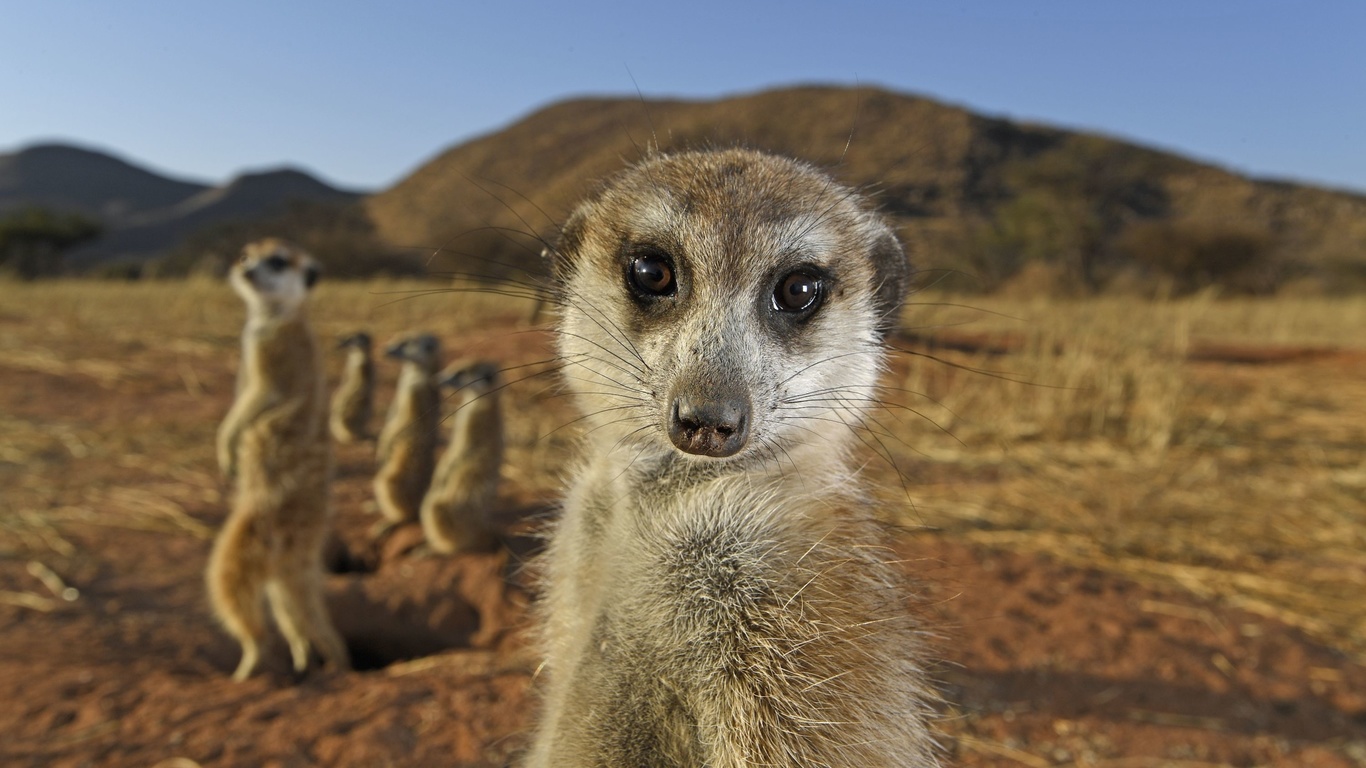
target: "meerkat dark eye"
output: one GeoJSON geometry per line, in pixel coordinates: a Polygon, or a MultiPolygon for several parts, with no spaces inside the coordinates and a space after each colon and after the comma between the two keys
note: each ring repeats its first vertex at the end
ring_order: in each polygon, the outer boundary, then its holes
{"type": "Polygon", "coordinates": [[[268,258],[265,261],[266,266],[271,270],[275,272],[280,272],[285,270],[288,265],[288,261],[282,256],[275,255],[268,258]]]}
{"type": "Polygon", "coordinates": [[[650,296],[668,296],[676,292],[676,284],[673,266],[665,255],[657,253],[647,253],[634,258],[628,268],[628,277],[631,284],[637,291],[650,296]]]}
{"type": "Polygon", "coordinates": [[[813,309],[821,299],[822,283],[820,278],[804,272],[794,272],[781,279],[775,289],[773,297],[773,307],[779,311],[790,312],[801,312],[813,309]]]}

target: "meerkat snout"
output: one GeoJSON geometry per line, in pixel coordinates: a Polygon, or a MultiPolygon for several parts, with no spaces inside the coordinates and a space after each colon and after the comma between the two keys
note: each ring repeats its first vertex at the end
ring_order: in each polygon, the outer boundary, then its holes
{"type": "Polygon", "coordinates": [[[688,454],[721,458],[733,456],[743,448],[748,440],[750,403],[746,395],[714,396],[681,394],[674,399],[667,432],[674,446],[688,454]]]}

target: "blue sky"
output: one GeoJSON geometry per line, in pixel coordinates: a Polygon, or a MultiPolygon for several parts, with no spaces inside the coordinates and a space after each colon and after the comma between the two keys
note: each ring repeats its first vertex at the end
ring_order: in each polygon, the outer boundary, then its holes
{"type": "Polygon", "coordinates": [[[585,93],[662,96],[713,97],[796,83],[865,83],[931,96],[993,114],[1104,132],[1175,150],[1243,172],[1366,190],[1366,2],[983,0],[928,2],[738,2],[645,3],[425,2],[97,2],[0,0],[0,153],[42,140],[73,140],[182,177],[220,181],[242,170],[293,164],[347,186],[382,189],[451,144],[500,127],[548,102],[585,93]]]}

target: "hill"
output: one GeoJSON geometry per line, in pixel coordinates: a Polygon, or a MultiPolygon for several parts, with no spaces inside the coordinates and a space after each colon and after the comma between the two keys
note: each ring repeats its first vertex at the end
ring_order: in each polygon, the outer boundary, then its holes
{"type": "Polygon", "coordinates": [[[33,146],[8,154],[0,154],[0,214],[26,207],[34,206],[87,215],[102,221],[106,226],[115,226],[139,215],[178,204],[207,189],[206,185],[167,178],[106,154],[71,146],[51,144],[33,146]]]}
{"type": "Polygon", "coordinates": [[[555,225],[593,184],[656,146],[665,149],[743,145],[794,155],[824,167],[846,183],[871,190],[922,268],[957,270],[975,275],[978,287],[991,288],[1041,272],[1054,287],[1083,291],[1156,277],[1181,290],[1215,282],[1238,290],[1267,291],[1300,278],[1338,286],[1354,281],[1366,287],[1366,196],[1294,184],[1251,179],[1211,165],[1114,139],[984,116],[928,99],[870,88],[801,87],[704,102],[585,98],[550,105],[497,132],[450,148],[387,191],[367,199],[366,207],[381,237],[397,247],[446,247],[443,268],[480,274],[541,270],[538,238],[553,240],[555,225]]]}

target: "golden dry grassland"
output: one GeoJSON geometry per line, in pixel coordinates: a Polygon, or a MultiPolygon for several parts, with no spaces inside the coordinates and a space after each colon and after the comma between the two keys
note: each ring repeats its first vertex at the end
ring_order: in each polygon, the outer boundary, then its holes
{"type": "MultiPolygon", "coordinates": [[[[1209,295],[1159,302],[1120,298],[1039,301],[921,295],[911,299],[881,407],[864,434],[869,469],[894,520],[994,548],[1035,553],[1181,589],[1289,623],[1362,661],[1366,654],[1366,432],[1366,299],[1220,299],[1209,295]]],[[[225,284],[205,281],[128,283],[58,281],[0,285],[0,373],[52,372],[96,383],[103,392],[147,396],[147,408],[173,391],[186,406],[176,429],[141,430],[146,418],[136,409],[106,413],[98,430],[71,427],[86,420],[0,415],[0,558],[30,560],[34,571],[72,554],[76,526],[122,526],[207,538],[212,529],[185,510],[222,496],[213,468],[211,436],[233,382],[243,307],[225,284]]],[[[325,343],[359,327],[370,328],[379,343],[401,330],[436,331],[454,356],[477,355],[503,360],[516,384],[509,389],[509,481],[527,498],[553,498],[572,447],[575,415],[553,380],[545,329],[530,326],[531,301],[483,293],[445,292],[440,284],[377,281],[321,285],[312,314],[325,343]]],[[[57,591],[5,591],[0,600],[39,609],[60,598],[57,591]]]]}

